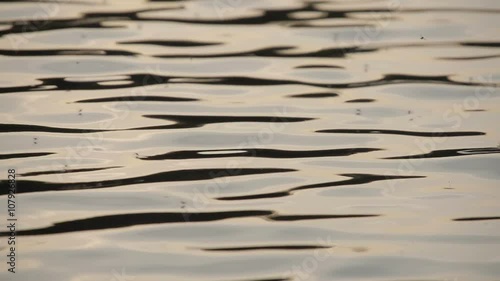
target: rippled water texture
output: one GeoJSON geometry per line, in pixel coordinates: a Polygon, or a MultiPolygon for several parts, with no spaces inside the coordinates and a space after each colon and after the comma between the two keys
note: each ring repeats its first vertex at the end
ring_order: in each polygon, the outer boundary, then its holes
{"type": "Polygon", "coordinates": [[[101,0],[19,1],[0,2],[0,157],[1,280],[141,281],[158,280],[254,281],[275,280],[455,280],[500,280],[500,91],[500,0],[427,0],[353,1],[257,0],[101,0]],[[7,169],[16,168],[18,228],[17,274],[7,272],[7,169]]]}

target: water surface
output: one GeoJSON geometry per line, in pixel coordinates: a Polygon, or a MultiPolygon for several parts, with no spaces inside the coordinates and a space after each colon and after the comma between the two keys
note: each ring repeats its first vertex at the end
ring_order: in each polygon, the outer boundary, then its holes
{"type": "MultiPolygon", "coordinates": [[[[18,192],[18,273],[8,273],[4,259],[0,280],[220,280],[224,281],[315,280],[500,280],[500,141],[499,120],[500,2],[494,0],[390,1],[213,0],[171,1],[70,0],[66,1],[1,1],[0,6],[0,204],[7,206],[7,169],[16,168],[18,192]]],[[[7,255],[7,233],[2,228],[1,256],[7,255]]],[[[6,207],[1,208],[2,223],[7,219],[6,207]]]]}

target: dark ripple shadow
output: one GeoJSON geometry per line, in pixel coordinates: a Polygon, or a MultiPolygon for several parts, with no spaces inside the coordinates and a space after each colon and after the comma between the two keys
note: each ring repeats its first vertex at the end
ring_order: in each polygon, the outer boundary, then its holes
{"type": "Polygon", "coordinates": [[[236,196],[218,197],[217,200],[226,201],[248,200],[276,198],[283,197],[284,197],[292,195],[293,194],[289,191],[280,191],[282,192],[277,192],[258,194],[246,195],[236,196]]]}
{"type": "Polygon", "coordinates": [[[496,48],[500,47],[500,42],[460,42],[459,44],[462,46],[477,47],[481,47],[496,48]]]}
{"type": "Polygon", "coordinates": [[[36,125],[20,124],[0,124],[0,133],[24,132],[39,132],[58,133],[62,133],[79,134],[88,133],[107,132],[113,130],[101,130],[87,129],[67,128],[63,128],[43,126],[36,125]]]}
{"type": "Polygon", "coordinates": [[[449,137],[472,136],[484,135],[487,133],[475,131],[449,132],[427,132],[405,131],[401,130],[369,129],[326,129],[324,130],[319,130],[315,132],[320,133],[329,133],[352,134],[382,134],[401,135],[408,136],[431,137],[449,137]]]}
{"type": "MultiPolygon", "coordinates": [[[[38,125],[16,124],[0,124],[0,133],[25,132],[38,132],[59,133],[82,134],[90,133],[111,132],[125,131],[146,130],[180,129],[203,127],[208,124],[221,123],[253,122],[262,123],[285,123],[302,122],[316,119],[314,118],[290,117],[278,116],[222,116],[210,115],[206,116],[198,115],[142,115],[146,118],[166,120],[175,122],[174,124],[139,127],[134,128],[112,129],[88,129],[66,128],[42,126],[38,125]]],[[[91,102],[96,102],[95,100],[91,102]]]]}
{"type": "Polygon", "coordinates": [[[287,97],[294,98],[323,98],[338,97],[339,95],[335,93],[332,93],[327,92],[323,93],[311,93],[301,94],[291,95],[287,97]]]}
{"type": "Polygon", "coordinates": [[[43,156],[52,155],[56,153],[46,152],[40,152],[38,153],[23,153],[5,154],[0,154],[0,160],[13,159],[22,158],[35,157],[39,157],[43,156]]]}
{"type": "Polygon", "coordinates": [[[105,20],[111,20],[104,18],[78,18],[76,19],[58,19],[48,20],[42,19],[38,20],[36,19],[32,20],[16,21],[0,21],[0,24],[6,24],[12,26],[8,29],[4,30],[0,30],[0,37],[4,36],[8,34],[15,34],[29,32],[36,32],[52,30],[56,30],[74,28],[88,28],[111,29],[116,29],[125,26],[104,26],[103,24],[105,20]]]}
{"type": "Polygon", "coordinates": [[[96,168],[91,168],[71,169],[67,169],[55,170],[45,171],[31,172],[20,174],[22,176],[26,176],[24,177],[31,176],[49,175],[53,174],[74,173],[83,172],[100,171],[105,170],[118,168],[122,168],[124,166],[114,166],[110,167],[96,168]]]}
{"type": "MultiPolygon", "coordinates": [[[[85,13],[79,18],[59,19],[48,19],[45,17],[35,16],[29,19],[0,21],[0,24],[11,25],[10,29],[0,30],[0,37],[9,34],[14,34],[30,32],[38,32],[42,31],[66,29],[79,28],[88,28],[111,29],[123,28],[126,25],[121,25],[107,26],[103,24],[109,21],[127,21],[138,20],[137,14],[143,12],[165,10],[177,10],[182,8],[180,7],[159,7],[151,9],[145,9],[127,12],[107,12],[85,13]]],[[[54,12],[51,10],[45,11],[49,13],[54,12]]]]}
{"type": "Polygon", "coordinates": [[[166,84],[169,78],[167,77],[151,74],[131,74],[125,79],[114,79],[113,82],[130,82],[126,85],[121,85],[111,84],[103,85],[99,83],[103,80],[89,81],[68,81],[67,78],[40,78],[41,84],[33,85],[0,88],[0,93],[28,92],[31,91],[47,91],[62,90],[66,91],[73,90],[93,90],[116,89],[136,87],[151,85],[166,84]]]}
{"type": "Polygon", "coordinates": [[[136,56],[140,54],[132,52],[127,51],[117,50],[112,50],[90,49],[62,49],[52,50],[48,49],[34,50],[12,50],[0,49],[0,55],[7,56],[136,56]]]}
{"type": "Polygon", "coordinates": [[[271,250],[303,250],[326,249],[335,247],[333,246],[307,245],[276,245],[274,246],[260,246],[236,247],[214,248],[202,248],[203,251],[216,252],[235,252],[248,251],[271,250]]]}
{"type": "Polygon", "coordinates": [[[332,65],[315,64],[313,65],[303,65],[295,67],[295,69],[344,69],[346,68],[342,66],[332,65]]]}
{"type": "MultiPolygon", "coordinates": [[[[184,213],[180,212],[176,213],[171,212],[159,213],[145,213],[110,215],[70,221],[64,222],[56,223],[51,226],[44,228],[17,231],[17,235],[23,236],[34,235],[40,235],[66,233],[72,232],[96,230],[113,229],[139,225],[145,225],[171,223],[187,223],[187,216],[189,216],[189,222],[203,222],[216,221],[233,218],[256,217],[270,215],[274,212],[270,211],[227,211],[225,212],[199,213],[184,213]]],[[[0,232],[0,236],[6,236],[9,232],[0,232]]]]}
{"type": "Polygon", "coordinates": [[[209,124],[220,123],[252,122],[263,123],[281,123],[300,122],[314,120],[314,118],[291,117],[277,116],[223,116],[209,115],[205,116],[199,115],[143,115],[143,117],[154,119],[166,120],[176,122],[175,124],[140,128],[136,128],[135,130],[165,129],[180,128],[190,128],[201,127],[209,124]]]}
{"type": "MultiPolygon", "coordinates": [[[[274,23],[289,23],[287,24],[305,22],[309,20],[294,18],[292,14],[298,12],[323,12],[322,16],[315,19],[340,18],[346,18],[349,11],[332,11],[322,10],[316,7],[315,3],[304,3],[303,7],[296,8],[265,10],[261,10],[263,14],[245,16],[238,18],[199,19],[199,18],[188,19],[157,17],[140,18],[141,20],[156,21],[168,21],[184,23],[203,24],[225,25],[229,24],[234,25],[262,25],[274,23]]],[[[383,9],[379,10],[375,9],[370,9],[369,11],[377,12],[375,11],[386,12],[391,10],[389,9],[383,9]]],[[[153,2],[165,2],[165,0],[161,1],[156,0],[153,2]]]]}
{"type": "MultiPolygon", "coordinates": [[[[56,223],[49,227],[27,230],[16,231],[18,236],[55,234],[96,230],[113,229],[139,225],[147,225],[171,223],[189,223],[218,221],[228,219],[237,218],[258,217],[275,221],[290,221],[305,220],[328,219],[355,218],[373,217],[378,215],[277,215],[274,211],[266,210],[246,210],[242,211],[206,212],[189,213],[185,212],[142,213],[110,215],[88,218],[56,223]]],[[[8,236],[10,232],[0,232],[0,236],[8,236]]]]}
{"type": "Polygon", "coordinates": [[[440,60],[476,60],[489,59],[496,58],[500,57],[500,54],[496,54],[498,55],[490,55],[478,56],[460,57],[440,57],[436,59],[440,60]]]}
{"type": "MultiPolygon", "coordinates": [[[[36,181],[21,180],[17,181],[18,188],[16,193],[27,193],[53,191],[75,190],[107,188],[119,186],[123,186],[137,184],[164,182],[195,181],[235,176],[254,175],[297,171],[292,169],[257,168],[239,169],[232,170],[230,169],[215,169],[204,169],[178,170],[158,173],[143,176],[103,181],[87,182],[59,183],[36,181]]],[[[8,193],[8,181],[0,181],[0,195],[4,195],[8,193]]]]}
{"type": "Polygon", "coordinates": [[[322,25],[307,23],[303,22],[305,23],[294,23],[287,25],[288,27],[293,28],[312,28],[316,29],[321,28],[330,28],[328,29],[335,28],[364,28],[366,29],[371,28],[375,28],[375,25],[369,24],[332,24],[322,25]]]}
{"type": "MultiPolygon", "coordinates": [[[[423,44],[396,44],[384,46],[371,47],[363,46],[351,46],[340,48],[331,48],[313,52],[308,52],[300,54],[284,54],[279,51],[293,50],[297,48],[292,46],[282,46],[270,47],[257,50],[231,53],[213,54],[180,54],[158,55],[155,57],[168,58],[211,58],[250,56],[275,57],[303,56],[304,57],[344,57],[348,54],[374,52],[384,49],[389,49],[407,47],[451,46],[459,45],[466,47],[486,47],[495,48],[500,46],[500,43],[494,42],[462,42],[450,43],[432,42],[423,44]]],[[[144,55],[136,52],[121,50],[95,49],[40,49],[20,50],[0,49],[0,55],[9,56],[135,56],[144,55]]],[[[176,41],[159,40],[147,40],[143,41],[118,42],[119,44],[128,45],[140,44],[145,45],[154,45],[168,47],[201,47],[222,45],[224,43],[218,42],[176,41]]],[[[331,65],[321,65],[306,65],[294,67],[296,69],[345,69],[341,66],[331,65]]],[[[467,60],[497,58],[500,55],[491,55],[487,56],[467,57],[442,57],[436,59],[447,60],[467,60]]]]}
{"type": "Polygon", "coordinates": [[[405,176],[387,175],[367,174],[351,173],[348,173],[339,175],[351,178],[346,180],[341,181],[329,182],[316,184],[306,185],[291,189],[290,191],[294,191],[310,189],[322,188],[327,187],[347,185],[354,185],[365,184],[378,181],[390,180],[401,179],[410,179],[425,178],[425,176],[405,176]]]}
{"type": "Polygon", "coordinates": [[[314,51],[299,53],[292,52],[286,53],[282,51],[291,51],[297,49],[295,46],[277,46],[275,47],[268,47],[255,50],[235,52],[213,53],[215,54],[174,54],[156,55],[153,57],[162,58],[216,58],[239,57],[244,57],[248,56],[255,57],[290,58],[344,58],[348,54],[373,52],[377,49],[372,49],[356,47],[332,48],[328,48],[314,51]]]}
{"type": "Polygon", "coordinates": [[[344,102],[348,103],[367,103],[374,102],[377,100],[373,99],[355,99],[346,101],[344,102]]]}
{"type": "MultiPolygon", "coordinates": [[[[294,18],[293,14],[299,12],[321,12],[321,16],[314,18],[314,20],[325,19],[355,18],[351,14],[362,13],[368,13],[372,14],[377,13],[412,13],[435,12],[464,12],[487,13],[498,13],[500,10],[490,9],[468,8],[424,8],[402,9],[378,8],[356,9],[339,9],[333,10],[321,9],[316,6],[320,1],[318,2],[304,3],[304,7],[284,9],[262,10],[262,14],[258,15],[254,15],[238,18],[201,19],[197,18],[189,19],[185,19],[161,17],[156,17],[141,18],[141,20],[158,21],[169,21],[182,23],[223,25],[227,24],[236,25],[264,25],[274,23],[280,23],[285,24],[289,27],[298,26],[300,28],[308,28],[307,24],[311,20],[307,19],[294,18]]],[[[154,0],[154,2],[163,2],[169,0],[154,0]]],[[[315,25],[310,28],[317,28],[315,25]]]]}
{"type": "Polygon", "coordinates": [[[148,102],[154,101],[155,102],[184,102],[199,101],[199,99],[191,98],[172,97],[166,96],[144,96],[122,96],[116,97],[100,98],[79,100],[74,103],[95,103],[118,102],[128,102],[132,101],[137,102],[143,101],[148,102]]]}
{"type": "Polygon", "coordinates": [[[500,220],[500,216],[493,216],[491,217],[470,217],[458,218],[452,220],[454,221],[481,221],[496,220],[500,220]]]}
{"type": "Polygon", "coordinates": [[[169,83],[183,83],[204,84],[219,85],[242,86],[265,86],[288,85],[302,85],[319,87],[331,89],[331,88],[344,89],[359,88],[386,85],[414,83],[431,84],[451,85],[474,86],[498,86],[494,83],[463,82],[450,80],[448,76],[428,76],[416,75],[394,74],[386,74],[380,79],[365,81],[348,83],[330,84],[315,83],[293,80],[256,78],[252,77],[194,77],[190,78],[186,77],[169,77],[169,83]]]}
{"type": "Polygon", "coordinates": [[[163,40],[146,40],[142,41],[134,41],[120,42],[117,44],[123,44],[130,45],[135,44],[148,45],[152,45],[168,47],[197,47],[208,46],[221,45],[224,43],[218,42],[207,42],[195,41],[163,40]]]}
{"type": "Polygon", "coordinates": [[[484,112],[487,110],[483,109],[464,109],[465,112],[484,112]]]}
{"type": "MultiPolygon", "coordinates": [[[[396,43],[392,42],[389,44],[384,43],[371,46],[369,45],[365,47],[360,48],[367,48],[371,50],[377,50],[398,49],[410,47],[412,48],[419,47],[427,48],[425,47],[453,47],[457,46],[464,47],[475,47],[492,48],[496,48],[500,46],[500,42],[473,42],[465,41],[467,42],[459,41],[439,42],[429,41],[424,42],[414,43],[396,43]]],[[[355,47],[354,45],[350,47],[355,47]]]]}
{"type": "Polygon", "coordinates": [[[318,150],[298,151],[271,149],[261,149],[258,148],[254,149],[232,149],[210,150],[175,151],[163,154],[139,158],[143,160],[159,160],[182,159],[194,159],[215,158],[238,157],[277,158],[299,158],[322,157],[343,156],[347,156],[360,153],[364,153],[382,150],[375,148],[358,148],[336,149],[318,150]]]}
{"type": "Polygon", "coordinates": [[[452,157],[472,155],[489,154],[493,154],[500,153],[500,147],[487,147],[485,148],[467,148],[455,149],[437,150],[429,152],[429,153],[413,155],[382,158],[383,159],[402,159],[423,158],[435,158],[452,157]]]}
{"type": "Polygon", "coordinates": [[[365,184],[377,181],[385,180],[402,179],[408,179],[425,178],[425,176],[403,176],[385,175],[363,174],[339,174],[342,176],[348,177],[351,179],[341,180],[342,181],[327,182],[315,184],[305,185],[297,187],[283,191],[267,193],[236,196],[220,197],[215,199],[224,201],[245,200],[264,199],[291,196],[294,192],[302,190],[322,188],[337,186],[354,185],[365,184]]]}
{"type": "MultiPolygon", "coordinates": [[[[498,13],[500,10],[492,9],[462,8],[441,8],[407,9],[374,8],[362,9],[344,9],[328,10],[317,7],[316,3],[304,3],[304,6],[297,8],[261,10],[262,14],[244,16],[237,18],[228,18],[220,17],[217,19],[212,19],[165,17],[141,17],[141,13],[153,11],[179,10],[186,8],[180,5],[181,1],[173,1],[169,0],[168,2],[180,3],[178,7],[159,7],[147,9],[140,9],[132,11],[108,12],[97,12],[83,13],[79,18],[59,19],[49,19],[36,17],[29,20],[16,20],[0,21],[0,24],[11,25],[10,29],[0,30],[0,37],[9,34],[52,30],[74,28],[122,28],[126,26],[108,26],[104,24],[108,21],[127,21],[131,22],[135,21],[170,22],[200,24],[225,25],[255,25],[278,24],[286,24],[288,28],[320,28],[311,24],[309,19],[296,18],[292,15],[298,12],[318,12],[322,14],[313,20],[324,19],[344,19],[355,18],[352,14],[363,13],[408,13],[439,12],[464,12],[487,13],[498,13]]],[[[361,25],[366,29],[371,25],[361,25]]],[[[355,24],[359,29],[359,24],[355,24]]]]}
{"type": "Polygon", "coordinates": [[[329,219],[334,219],[355,218],[361,218],[378,217],[381,215],[373,214],[347,214],[343,215],[273,215],[266,217],[270,220],[275,221],[297,221],[308,220],[329,219]]]}
{"type": "Polygon", "coordinates": [[[332,88],[342,89],[371,87],[373,86],[412,83],[428,83],[450,85],[477,86],[497,86],[497,84],[493,83],[462,82],[450,80],[448,76],[425,76],[394,74],[387,74],[381,79],[366,81],[348,83],[330,84],[326,84],[280,79],[271,79],[248,77],[185,77],[167,76],[139,73],[141,74],[130,74],[126,79],[114,79],[115,82],[130,82],[126,84],[101,84],[102,80],[96,81],[68,81],[67,78],[45,78],[37,79],[43,83],[36,85],[32,85],[9,87],[0,87],[0,93],[9,93],[34,91],[75,90],[100,90],[129,88],[171,83],[174,84],[184,84],[188,83],[197,84],[223,85],[238,86],[266,86],[289,85],[302,85],[319,87],[331,89],[332,88]]]}

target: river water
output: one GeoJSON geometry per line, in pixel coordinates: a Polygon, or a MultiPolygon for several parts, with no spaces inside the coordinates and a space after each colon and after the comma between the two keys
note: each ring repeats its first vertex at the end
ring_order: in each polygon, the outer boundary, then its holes
{"type": "Polygon", "coordinates": [[[500,280],[500,92],[500,2],[496,0],[386,1],[215,0],[171,1],[108,0],[22,1],[1,1],[0,5],[0,158],[1,280],[127,280],[195,280],[218,281],[311,280],[500,280]],[[8,169],[16,169],[16,274],[8,272],[8,213],[8,169]]]}

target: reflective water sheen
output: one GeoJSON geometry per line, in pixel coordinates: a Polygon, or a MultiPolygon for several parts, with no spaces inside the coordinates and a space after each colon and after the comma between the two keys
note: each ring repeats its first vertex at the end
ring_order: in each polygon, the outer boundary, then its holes
{"type": "Polygon", "coordinates": [[[205,280],[210,281],[321,280],[500,280],[500,92],[500,2],[496,0],[366,0],[360,1],[334,0],[115,0],[41,1],[19,0],[0,2],[0,217],[3,226],[7,219],[8,169],[16,168],[18,225],[17,274],[7,272],[8,234],[2,226],[0,280],[205,280]]]}

